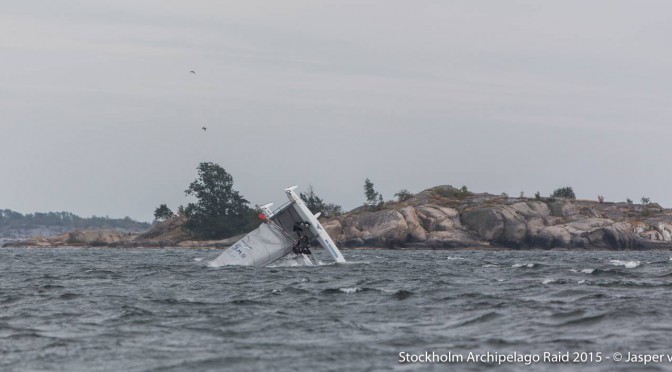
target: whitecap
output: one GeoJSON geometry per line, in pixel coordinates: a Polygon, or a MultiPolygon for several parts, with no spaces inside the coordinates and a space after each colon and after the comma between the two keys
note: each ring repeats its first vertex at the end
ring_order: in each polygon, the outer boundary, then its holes
{"type": "Polygon", "coordinates": [[[204,259],[199,257],[198,257],[193,259],[195,260],[193,261],[200,262],[204,259]]]}
{"type": "Polygon", "coordinates": [[[586,282],[586,280],[581,280],[576,283],[580,284],[585,284],[586,282]]]}
{"type": "Polygon", "coordinates": [[[583,269],[582,268],[581,273],[592,274],[595,270],[596,269],[588,268],[587,269],[583,269]]]}
{"type": "Polygon", "coordinates": [[[306,266],[304,267],[313,266],[319,266],[321,263],[315,263],[310,259],[304,256],[289,255],[284,257],[283,258],[273,262],[272,264],[265,266],[270,268],[287,267],[291,267],[306,266]]]}
{"type": "Polygon", "coordinates": [[[499,267],[499,265],[491,264],[487,264],[482,266],[484,268],[490,268],[499,267]]]}
{"type": "Polygon", "coordinates": [[[542,283],[542,284],[547,285],[557,282],[556,281],[555,279],[545,279],[542,283]]]}
{"type": "Polygon", "coordinates": [[[630,260],[632,261],[616,260],[610,260],[610,264],[617,266],[624,266],[624,267],[629,269],[638,267],[641,263],[640,261],[630,260]]]}
{"type": "MultiPolygon", "coordinates": [[[[347,261],[345,262],[341,262],[335,263],[337,262],[328,263],[324,263],[324,265],[329,265],[333,264],[342,265],[359,265],[361,264],[366,265],[370,264],[370,261],[347,261]]],[[[322,264],[322,261],[320,261],[320,264],[322,264]]]]}
{"type": "Polygon", "coordinates": [[[344,293],[349,294],[355,293],[359,291],[361,291],[361,289],[356,287],[349,287],[347,288],[339,288],[339,292],[340,291],[344,293]]]}
{"type": "Polygon", "coordinates": [[[515,264],[511,266],[514,268],[521,268],[523,267],[532,268],[536,265],[533,263],[528,263],[526,264],[515,264]]]}
{"type": "Polygon", "coordinates": [[[465,260],[465,258],[459,257],[454,257],[450,256],[446,258],[448,259],[446,260],[465,260]]]}

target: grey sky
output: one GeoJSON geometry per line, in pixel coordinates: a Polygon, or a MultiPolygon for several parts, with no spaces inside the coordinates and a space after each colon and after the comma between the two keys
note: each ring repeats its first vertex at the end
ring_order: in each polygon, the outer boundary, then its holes
{"type": "Polygon", "coordinates": [[[403,187],[415,192],[438,184],[466,185],[473,191],[547,194],[559,186],[572,185],[579,197],[595,199],[601,193],[611,202],[647,196],[666,206],[672,205],[667,167],[672,113],[672,4],[668,1],[247,1],[4,1],[0,7],[0,207],[26,212],[56,210],[150,220],[155,207],[164,202],[173,208],[188,201],[182,193],[194,178],[199,161],[216,161],[234,176],[235,186],[251,203],[283,202],[282,188],[298,183],[303,189],[311,183],[322,198],[352,209],[363,202],[363,182],[368,176],[387,199],[403,187]]]}

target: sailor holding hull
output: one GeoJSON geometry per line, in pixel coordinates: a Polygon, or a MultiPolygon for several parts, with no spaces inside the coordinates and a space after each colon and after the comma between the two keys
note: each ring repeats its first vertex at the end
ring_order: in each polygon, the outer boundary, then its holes
{"type": "Polygon", "coordinates": [[[303,234],[303,229],[310,227],[309,223],[304,221],[300,221],[295,223],[293,230],[297,235],[298,239],[293,246],[293,251],[296,255],[305,254],[309,255],[313,253],[309,249],[310,242],[308,236],[303,234]]]}

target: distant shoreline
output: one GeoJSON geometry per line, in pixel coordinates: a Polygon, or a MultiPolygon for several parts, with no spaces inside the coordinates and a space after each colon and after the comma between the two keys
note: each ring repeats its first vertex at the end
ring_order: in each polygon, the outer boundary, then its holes
{"type": "MultiPolygon", "coordinates": [[[[537,248],[485,247],[481,246],[478,247],[439,248],[427,247],[396,247],[392,248],[386,247],[338,247],[342,251],[372,251],[376,250],[393,251],[454,251],[452,252],[464,251],[514,252],[516,251],[525,252],[617,252],[672,252],[672,248],[657,247],[653,248],[637,249],[626,249],[618,250],[603,248],[553,248],[549,249],[537,248]]],[[[54,250],[63,249],[84,249],[107,250],[155,250],[168,249],[191,250],[212,250],[216,251],[226,249],[226,247],[192,246],[147,246],[143,247],[139,246],[3,246],[0,250],[5,249],[25,249],[29,250],[38,249],[54,250]]]]}

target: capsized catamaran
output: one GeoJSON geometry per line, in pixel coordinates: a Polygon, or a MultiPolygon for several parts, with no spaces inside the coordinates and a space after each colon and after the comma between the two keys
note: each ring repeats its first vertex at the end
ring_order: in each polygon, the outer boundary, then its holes
{"type": "Polygon", "coordinates": [[[299,196],[295,191],[298,186],[293,186],[284,190],[290,201],[275,211],[270,210],[273,204],[268,204],[261,207],[262,212],[259,216],[264,222],[255,230],[251,232],[224,251],[221,255],[211,262],[211,266],[223,266],[232,265],[261,267],[291,254],[295,254],[294,258],[299,264],[308,265],[314,264],[309,247],[311,242],[315,240],[339,263],[346,262],[344,258],[334,242],[319,222],[318,218],[320,213],[313,215],[299,196]]]}

